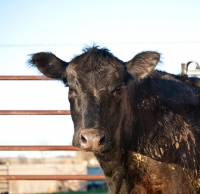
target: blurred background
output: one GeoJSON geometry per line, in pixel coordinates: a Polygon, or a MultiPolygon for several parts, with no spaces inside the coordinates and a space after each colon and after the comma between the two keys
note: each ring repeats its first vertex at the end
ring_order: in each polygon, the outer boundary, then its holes
{"type": "MultiPolygon", "coordinates": [[[[194,0],[170,0],[166,1],[158,0],[142,0],[138,1],[134,0],[103,0],[99,1],[95,0],[34,0],[30,1],[24,0],[0,0],[0,75],[40,75],[35,69],[29,68],[26,62],[29,58],[29,54],[42,51],[50,51],[63,60],[69,61],[76,55],[80,54],[85,46],[90,46],[95,44],[101,47],[107,47],[112,53],[123,61],[127,61],[134,57],[138,52],[149,50],[160,52],[162,55],[162,62],[157,67],[157,69],[177,74],[181,73],[181,63],[185,63],[191,59],[200,63],[200,16],[199,11],[200,5],[200,1],[194,0]]],[[[12,116],[0,115],[0,145],[71,145],[73,133],[73,125],[70,116],[12,116]]],[[[0,110],[69,110],[68,95],[68,88],[64,87],[62,83],[58,81],[0,81],[0,110]]],[[[77,157],[74,152],[11,152],[0,151],[0,158],[12,157],[28,161],[28,158],[44,159],[55,157],[77,157]]]]}

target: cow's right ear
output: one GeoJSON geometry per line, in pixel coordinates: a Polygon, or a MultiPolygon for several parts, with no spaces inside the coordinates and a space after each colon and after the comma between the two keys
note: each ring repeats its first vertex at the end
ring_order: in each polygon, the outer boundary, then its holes
{"type": "Polygon", "coordinates": [[[66,68],[68,65],[68,63],[56,57],[53,53],[45,52],[39,52],[41,53],[36,53],[31,55],[31,57],[28,61],[28,63],[30,66],[37,67],[38,70],[46,76],[50,78],[59,79],[63,79],[63,77],[65,73],[66,68]]]}
{"type": "Polygon", "coordinates": [[[156,52],[150,51],[145,51],[147,52],[142,52],[138,54],[131,60],[125,63],[127,68],[127,71],[134,77],[139,78],[143,78],[150,74],[150,73],[156,66],[160,60],[160,54],[156,52]]]}

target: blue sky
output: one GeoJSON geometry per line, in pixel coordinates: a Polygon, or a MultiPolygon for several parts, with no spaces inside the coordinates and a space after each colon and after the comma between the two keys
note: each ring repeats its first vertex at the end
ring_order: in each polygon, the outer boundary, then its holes
{"type": "MultiPolygon", "coordinates": [[[[177,74],[181,72],[181,63],[194,60],[200,63],[200,1],[194,0],[170,0],[166,1],[160,0],[142,0],[138,1],[134,0],[51,0],[46,1],[42,0],[26,1],[28,0],[0,0],[0,75],[39,75],[35,69],[28,68],[26,62],[29,54],[42,51],[51,51],[63,60],[68,61],[76,54],[80,54],[83,47],[95,43],[103,47],[107,47],[115,55],[126,62],[139,52],[147,50],[153,50],[162,53],[162,63],[156,68],[177,74]]],[[[69,116],[0,116],[1,130],[0,145],[35,145],[39,144],[48,145],[70,145],[73,133],[73,125],[69,116]]],[[[31,81],[27,82],[15,81],[6,82],[0,81],[0,109],[69,109],[69,104],[67,98],[67,89],[59,82],[49,81],[31,81]]],[[[12,156],[22,154],[26,156],[41,156],[36,152],[32,153],[20,152],[10,153],[1,152],[0,156],[12,156]]],[[[64,154],[56,152],[55,155],[64,154]]],[[[50,157],[50,152],[45,154],[50,157]]]]}

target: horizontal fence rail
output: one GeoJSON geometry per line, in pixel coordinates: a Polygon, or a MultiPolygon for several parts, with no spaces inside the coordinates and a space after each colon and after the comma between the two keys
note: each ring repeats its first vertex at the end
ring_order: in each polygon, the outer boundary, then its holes
{"type": "Polygon", "coordinates": [[[13,145],[12,146],[8,145],[10,146],[0,146],[0,151],[79,151],[79,149],[73,146],[45,146],[21,146],[15,145],[17,146],[13,145]]]}
{"type": "Polygon", "coordinates": [[[69,110],[0,110],[0,115],[69,115],[71,114],[69,110]]]}
{"type": "Polygon", "coordinates": [[[0,175],[0,180],[105,180],[105,176],[103,175],[0,175]]]}
{"type": "Polygon", "coordinates": [[[16,80],[14,81],[21,80],[54,80],[52,79],[51,79],[45,76],[22,76],[24,75],[20,76],[11,76],[5,75],[7,76],[0,76],[0,80],[8,81],[9,80],[16,80]]]}

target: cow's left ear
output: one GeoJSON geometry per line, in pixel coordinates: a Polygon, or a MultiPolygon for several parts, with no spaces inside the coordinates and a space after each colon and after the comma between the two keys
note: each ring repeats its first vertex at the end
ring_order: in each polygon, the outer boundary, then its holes
{"type": "Polygon", "coordinates": [[[160,54],[156,52],[150,51],[145,51],[147,52],[142,52],[138,54],[131,60],[125,63],[127,68],[127,70],[133,77],[142,78],[143,78],[150,74],[150,73],[155,67],[160,60],[160,54]]]}
{"type": "Polygon", "coordinates": [[[37,67],[38,70],[46,76],[50,78],[57,79],[63,79],[63,77],[65,74],[66,67],[68,66],[68,63],[64,61],[63,61],[57,57],[52,53],[46,52],[39,52],[41,53],[32,54],[30,60],[28,60],[28,64],[34,67],[37,67]]]}

